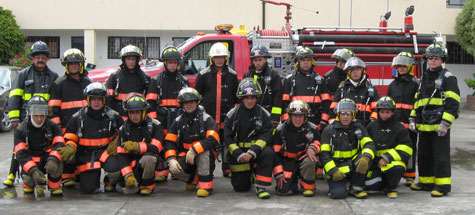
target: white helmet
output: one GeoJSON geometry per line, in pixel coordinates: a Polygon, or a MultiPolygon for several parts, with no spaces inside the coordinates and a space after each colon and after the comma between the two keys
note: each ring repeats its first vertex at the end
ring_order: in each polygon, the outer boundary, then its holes
{"type": "Polygon", "coordinates": [[[213,44],[210,49],[209,53],[209,57],[212,58],[216,56],[225,56],[227,59],[229,56],[229,52],[227,48],[223,43],[218,42],[214,44],[213,44]]]}

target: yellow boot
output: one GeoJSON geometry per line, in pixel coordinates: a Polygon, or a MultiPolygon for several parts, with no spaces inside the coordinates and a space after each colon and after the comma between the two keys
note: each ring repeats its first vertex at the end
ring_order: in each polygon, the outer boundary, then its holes
{"type": "Polygon", "coordinates": [[[12,173],[11,173],[7,176],[6,180],[3,181],[3,184],[8,187],[13,187],[15,179],[15,175],[12,173]]]}
{"type": "Polygon", "coordinates": [[[306,197],[310,197],[314,196],[314,191],[312,190],[306,190],[301,194],[306,197]]]}
{"type": "Polygon", "coordinates": [[[140,189],[140,194],[144,196],[147,196],[151,194],[152,192],[152,190],[147,188],[142,188],[144,189],[140,189]]]}
{"type": "Polygon", "coordinates": [[[437,191],[439,190],[434,190],[431,192],[431,196],[433,197],[437,197],[435,198],[440,197],[447,195],[447,192],[437,191]]]}
{"type": "Polygon", "coordinates": [[[51,196],[63,196],[63,190],[62,188],[58,188],[51,191],[51,196]]]}
{"type": "Polygon", "coordinates": [[[211,192],[205,189],[198,189],[197,192],[197,196],[200,197],[206,197],[210,195],[211,193],[211,192]]]}
{"type": "Polygon", "coordinates": [[[363,191],[357,191],[352,189],[351,191],[350,189],[350,195],[351,195],[359,199],[363,199],[367,198],[368,195],[367,192],[363,191]]]}
{"type": "Polygon", "coordinates": [[[135,177],[134,174],[130,174],[126,177],[125,182],[126,187],[130,188],[134,188],[138,187],[138,182],[135,177]]]}

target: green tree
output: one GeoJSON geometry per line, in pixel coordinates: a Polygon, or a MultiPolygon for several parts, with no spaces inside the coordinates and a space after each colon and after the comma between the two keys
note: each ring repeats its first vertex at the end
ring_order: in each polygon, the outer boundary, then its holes
{"type": "Polygon", "coordinates": [[[467,0],[464,5],[461,13],[457,16],[455,29],[457,36],[457,41],[462,47],[464,49],[470,54],[475,55],[475,0],[467,0]]]}
{"type": "Polygon", "coordinates": [[[0,7],[0,65],[9,64],[9,60],[13,58],[17,53],[24,52],[25,48],[25,42],[24,42],[26,38],[24,34],[19,30],[19,26],[17,24],[14,16],[11,11],[0,7]]]}

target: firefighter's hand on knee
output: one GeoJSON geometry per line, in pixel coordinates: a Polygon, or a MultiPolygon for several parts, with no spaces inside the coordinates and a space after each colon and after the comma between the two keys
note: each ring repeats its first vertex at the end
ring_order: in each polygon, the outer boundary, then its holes
{"type": "Polygon", "coordinates": [[[247,152],[240,158],[239,162],[242,163],[248,163],[253,157],[253,155],[248,152],[247,152]]]}
{"type": "Polygon", "coordinates": [[[74,162],[75,158],[76,151],[76,147],[73,145],[71,144],[65,145],[67,146],[57,148],[58,153],[60,154],[64,162],[68,162],[70,163],[74,162]]]}
{"type": "Polygon", "coordinates": [[[378,163],[378,167],[381,168],[387,165],[387,163],[385,159],[381,158],[379,162],[378,163]]]}
{"type": "Polygon", "coordinates": [[[59,162],[55,159],[53,158],[49,158],[46,163],[45,165],[45,169],[47,174],[51,174],[56,173],[59,167],[59,162]]]}
{"type": "Polygon", "coordinates": [[[363,156],[355,163],[356,167],[356,172],[362,174],[366,174],[367,171],[369,167],[370,158],[363,156]]]}
{"type": "Polygon", "coordinates": [[[194,160],[196,156],[196,153],[195,152],[191,147],[186,154],[186,163],[188,163],[192,165],[194,165],[194,160]]]}
{"type": "Polygon", "coordinates": [[[183,170],[179,163],[176,159],[170,159],[168,162],[170,172],[174,175],[177,175],[183,172],[183,170]]]}
{"type": "Polygon", "coordinates": [[[307,150],[307,154],[310,159],[314,162],[319,162],[319,158],[316,154],[315,150],[311,148],[308,148],[307,150]]]}
{"type": "Polygon", "coordinates": [[[438,136],[444,136],[446,135],[450,125],[444,121],[442,121],[439,126],[437,130],[438,136]]]}
{"type": "Polygon", "coordinates": [[[131,141],[127,141],[123,143],[124,150],[130,153],[137,153],[139,150],[139,146],[137,142],[131,141]]]}
{"type": "Polygon", "coordinates": [[[343,174],[340,170],[336,170],[331,176],[332,176],[332,180],[337,182],[343,180],[345,177],[344,172],[343,174]]]}
{"type": "Polygon", "coordinates": [[[409,130],[413,132],[417,132],[415,120],[414,118],[409,118],[409,130]]]}
{"type": "Polygon", "coordinates": [[[277,187],[278,189],[282,189],[285,182],[286,184],[287,182],[287,181],[283,175],[279,178],[277,180],[276,178],[277,187]]]}
{"type": "Polygon", "coordinates": [[[46,178],[43,172],[42,172],[37,168],[36,168],[31,171],[31,176],[33,179],[35,183],[35,184],[40,185],[42,185],[46,184],[46,178]]]}
{"type": "Polygon", "coordinates": [[[106,148],[107,153],[111,156],[113,156],[117,154],[117,144],[118,138],[115,138],[114,140],[109,143],[107,149],[106,148]]]}

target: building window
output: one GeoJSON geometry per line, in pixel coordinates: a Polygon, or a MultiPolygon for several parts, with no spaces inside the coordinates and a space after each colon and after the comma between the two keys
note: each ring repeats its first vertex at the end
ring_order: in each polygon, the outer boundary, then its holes
{"type": "Polygon", "coordinates": [[[172,38],[173,44],[173,46],[176,47],[186,41],[189,37],[174,37],[172,38]]]}
{"type": "Polygon", "coordinates": [[[75,48],[81,50],[84,54],[84,37],[82,36],[79,36],[75,37],[71,37],[71,48],[75,48]]]}
{"type": "Polygon", "coordinates": [[[60,58],[60,37],[37,36],[28,36],[25,42],[25,45],[26,49],[30,49],[34,42],[41,40],[41,41],[45,42],[48,46],[50,54],[49,57],[52,58],[60,58]]]}
{"type": "Polygon", "coordinates": [[[120,50],[124,47],[130,44],[134,45],[138,47],[142,50],[143,54],[143,58],[147,58],[150,59],[155,58],[159,58],[160,48],[160,37],[146,37],[146,41],[144,37],[108,37],[108,59],[120,59],[120,50]]]}
{"type": "Polygon", "coordinates": [[[468,53],[456,42],[447,42],[448,58],[448,59],[447,63],[452,64],[474,64],[474,56],[468,53]]]}
{"type": "Polygon", "coordinates": [[[447,9],[448,8],[462,8],[466,1],[467,0],[446,0],[447,9]]]}

